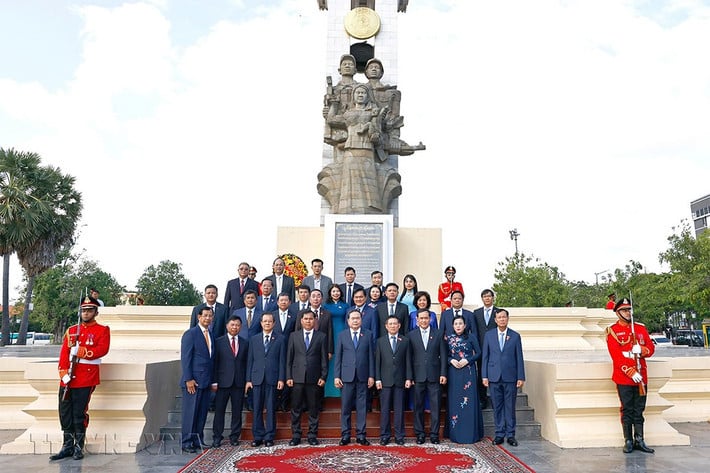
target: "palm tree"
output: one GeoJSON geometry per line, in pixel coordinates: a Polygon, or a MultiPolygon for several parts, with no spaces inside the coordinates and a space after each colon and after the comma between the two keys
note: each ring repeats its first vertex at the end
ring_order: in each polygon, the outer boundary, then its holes
{"type": "Polygon", "coordinates": [[[24,311],[18,335],[18,344],[25,345],[28,327],[30,307],[35,277],[55,265],[58,253],[63,247],[73,244],[73,236],[82,211],[81,194],[73,188],[75,177],[62,174],[60,169],[49,166],[43,168],[37,177],[35,192],[39,198],[47,203],[50,210],[46,217],[43,230],[36,240],[30,245],[18,248],[17,253],[20,263],[24,269],[28,280],[24,311]]]}
{"type": "MultiPolygon", "coordinates": [[[[81,195],[73,189],[74,177],[62,175],[58,168],[40,166],[41,159],[36,153],[18,152],[13,149],[4,150],[0,147],[0,252],[3,256],[3,292],[2,345],[10,344],[9,301],[9,263],[11,254],[17,252],[21,262],[30,279],[28,295],[31,296],[32,283],[36,275],[52,266],[58,249],[70,240],[81,212],[81,195]]],[[[23,323],[26,334],[29,303],[28,296],[23,323]]]]}

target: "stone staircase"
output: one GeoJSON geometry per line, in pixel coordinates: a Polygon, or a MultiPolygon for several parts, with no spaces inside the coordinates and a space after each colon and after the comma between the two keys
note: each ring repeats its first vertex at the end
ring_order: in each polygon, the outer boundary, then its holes
{"type": "MultiPolygon", "coordinates": [[[[539,422],[534,421],[534,410],[528,404],[528,399],[526,394],[519,391],[517,398],[516,415],[517,422],[516,437],[520,440],[541,439],[541,428],[539,422]]],[[[341,438],[340,423],[340,398],[326,398],[324,402],[324,408],[320,416],[318,438],[341,438]]],[[[180,410],[181,400],[179,396],[175,399],[175,408],[169,412],[168,423],[161,428],[161,436],[165,439],[173,439],[178,440],[180,436],[180,410]]],[[[373,401],[373,411],[367,414],[367,436],[370,440],[379,438],[379,426],[380,414],[376,397],[373,401]]],[[[276,440],[287,440],[291,438],[290,419],[290,412],[277,412],[277,425],[276,440]]],[[[492,407],[483,410],[484,428],[484,435],[493,438],[495,430],[492,407]]],[[[245,410],[242,414],[243,420],[241,440],[253,440],[251,429],[253,413],[245,410]]],[[[406,438],[415,438],[413,424],[413,411],[405,411],[405,418],[406,438]]],[[[210,443],[212,438],[211,431],[212,421],[214,413],[210,411],[208,415],[205,431],[205,440],[210,443]]],[[[225,428],[224,437],[228,437],[231,414],[229,403],[225,419],[225,428]]],[[[307,412],[302,417],[302,428],[304,439],[308,430],[307,412]]],[[[356,423],[354,411],[351,418],[353,427],[352,438],[356,438],[354,428],[356,423]]],[[[443,438],[443,422],[446,414],[442,410],[441,417],[442,421],[441,438],[443,438]]],[[[429,414],[425,413],[425,426],[429,426],[429,414]]],[[[442,405],[447,403],[444,397],[442,405]]]]}

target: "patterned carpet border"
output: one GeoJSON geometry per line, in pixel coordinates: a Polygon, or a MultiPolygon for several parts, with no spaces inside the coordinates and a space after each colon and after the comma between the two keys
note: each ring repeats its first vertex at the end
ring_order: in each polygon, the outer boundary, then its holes
{"type": "Polygon", "coordinates": [[[488,438],[474,444],[456,444],[445,441],[438,445],[408,443],[403,446],[384,446],[375,445],[364,447],[354,444],[347,446],[337,446],[337,440],[325,439],[316,447],[304,443],[296,447],[288,446],[286,441],[278,441],[274,447],[253,448],[244,444],[240,447],[223,446],[219,448],[206,450],[181,469],[178,473],[280,473],[298,470],[313,473],[360,473],[367,472],[390,473],[406,471],[422,471],[420,463],[440,454],[446,454],[446,465],[438,465],[434,471],[440,473],[535,473],[517,458],[502,447],[492,445],[488,438]]]}

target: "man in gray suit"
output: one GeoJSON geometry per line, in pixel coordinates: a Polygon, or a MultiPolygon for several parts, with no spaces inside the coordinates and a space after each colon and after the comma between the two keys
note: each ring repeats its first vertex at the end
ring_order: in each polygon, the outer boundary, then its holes
{"type": "Polygon", "coordinates": [[[356,427],[357,443],[366,446],[370,444],[366,437],[366,410],[367,390],[373,386],[375,373],[374,362],[374,343],[369,332],[361,328],[361,314],[357,309],[351,309],[347,316],[349,329],[341,331],[336,342],[334,365],[334,384],[336,388],[342,389],[341,404],[341,436],[340,445],[346,445],[350,443],[351,431],[351,415],[354,405],[356,412],[356,427]]]}
{"type": "Polygon", "coordinates": [[[394,409],[394,421],[395,441],[397,445],[404,445],[404,389],[410,388],[412,377],[411,359],[409,352],[409,339],[399,334],[400,323],[395,315],[390,315],[386,323],[387,333],[377,340],[375,356],[375,374],[376,386],[380,393],[380,445],[387,446],[391,438],[390,410],[394,409]]]}
{"type": "Polygon", "coordinates": [[[431,415],[430,430],[430,441],[434,444],[439,444],[440,416],[440,388],[447,383],[447,347],[442,331],[430,328],[430,315],[428,309],[420,309],[417,313],[417,328],[407,333],[410,340],[414,386],[414,427],[417,444],[423,444],[425,440],[424,419],[424,396],[427,392],[430,402],[431,415]]]}
{"type": "MultiPolygon", "coordinates": [[[[483,307],[478,308],[473,311],[474,320],[477,327],[479,346],[483,348],[485,333],[497,327],[495,317],[498,308],[494,306],[495,296],[494,292],[490,289],[484,289],[481,293],[481,299],[483,303],[483,307]]],[[[485,409],[488,403],[487,390],[486,386],[483,386],[481,374],[482,370],[482,356],[476,360],[478,371],[477,376],[479,395],[479,400],[481,405],[481,409],[485,409]]]]}
{"type": "Polygon", "coordinates": [[[288,445],[295,446],[300,444],[302,431],[301,426],[301,417],[305,403],[309,413],[308,444],[313,445],[318,445],[317,435],[321,398],[320,400],[321,389],[325,384],[328,372],[327,340],[324,332],[315,330],[315,315],[309,308],[299,314],[301,329],[292,332],[289,338],[286,356],[286,385],[292,388],[291,395],[292,406],[291,411],[291,418],[292,438],[288,445]]]}
{"type": "Polygon", "coordinates": [[[311,268],[313,272],[313,275],[306,276],[301,283],[308,286],[312,290],[317,289],[321,291],[322,293],[327,294],[333,282],[331,278],[322,274],[324,262],[320,259],[317,258],[312,260],[311,264],[311,268]]]}

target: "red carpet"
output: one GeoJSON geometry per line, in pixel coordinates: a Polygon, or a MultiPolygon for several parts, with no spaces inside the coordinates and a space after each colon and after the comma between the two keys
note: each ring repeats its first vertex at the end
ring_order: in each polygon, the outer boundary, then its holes
{"type": "Polygon", "coordinates": [[[284,440],[273,447],[252,448],[245,445],[239,448],[227,446],[205,451],[182,469],[179,473],[205,473],[209,472],[240,473],[389,473],[413,472],[502,473],[528,473],[532,471],[501,447],[491,445],[490,440],[486,439],[472,445],[462,445],[445,442],[439,445],[426,444],[422,446],[411,443],[401,446],[393,444],[385,447],[377,445],[363,447],[356,444],[340,447],[335,440],[325,440],[318,446],[312,447],[305,444],[290,448],[284,440]]]}

